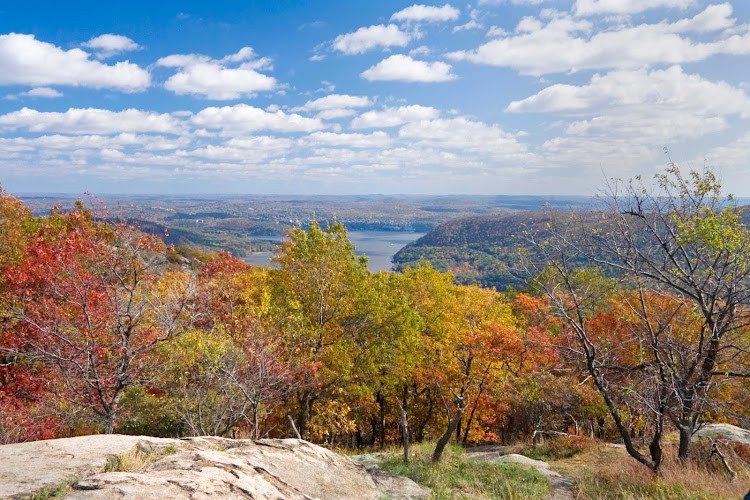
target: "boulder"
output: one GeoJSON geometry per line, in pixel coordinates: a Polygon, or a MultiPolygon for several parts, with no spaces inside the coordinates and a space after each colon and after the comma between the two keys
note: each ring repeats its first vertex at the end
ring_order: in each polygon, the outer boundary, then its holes
{"type": "Polygon", "coordinates": [[[730,441],[736,441],[748,444],[750,444],[750,430],[749,430],[729,424],[718,424],[707,424],[703,426],[695,433],[694,438],[704,438],[714,439],[718,437],[726,439],[730,441]]]}
{"type": "Polygon", "coordinates": [[[206,438],[166,439],[134,436],[98,435],[0,446],[0,498],[27,498],[44,491],[53,491],[66,482],[72,484],[67,499],[100,499],[121,498],[151,500],[155,498],[192,499],[208,498],[301,499],[425,499],[431,492],[408,479],[379,471],[368,472],[363,466],[346,457],[305,441],[294,439],[272,440],[236,440],[212,437],[206,438]],[[137,449],[139,460],[131,464],[121,457],[132,456],[137,449]]]}

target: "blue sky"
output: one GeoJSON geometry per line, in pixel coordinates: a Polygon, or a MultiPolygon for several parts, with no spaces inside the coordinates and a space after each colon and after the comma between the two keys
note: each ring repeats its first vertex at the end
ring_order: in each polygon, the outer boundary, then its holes
{"type": "Polygon", "coordinates": [[[665,146],[673,159],[686,168],[710,165],[718,170],[731,193],[750,196],[750,2],[687,0],[480,0],[476,2],[418,3],[396,1],[152,2],[0,2],[0,183],[12,192],[178,193],[374,193],[591,194],[609,176],[651,175],[666,164],[665,146]]]}

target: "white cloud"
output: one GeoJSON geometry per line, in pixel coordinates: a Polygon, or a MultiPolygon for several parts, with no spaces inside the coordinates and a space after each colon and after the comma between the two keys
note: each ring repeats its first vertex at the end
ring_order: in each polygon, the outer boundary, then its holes
{"type": "Polygon", "coordinates": [[[23,85],[36,86],[63,85],[96,88],[106,88],[119,90],[125,92],[138,92],[150,87],[151,77],[147,71],[127,61],[109,65],[90,59],[90,54],[80,49],[64,50],[52,44],[37,40],[33,35],[12,34],[0,35],[0,85],[23,85]]]}
{"type": "Polygon", "coordinates": [[[327,128],[320,119],[304,117],[298,114],[288,114],[283,111],[269,112],[244,104],[239,104],[234,106],[214,107],[205,108],[191,118],[191,122],[195,125],[209,129],[219,129],[226,133],[249,133],[259,131],[269,131],[285,133],[290,132],[310,132],[327,128]]]}
{"type": "Polygon", "coordinates": [[[423,45],[418,47],[417,47],[409,51],[408,55],[411,57],[420,56],[425,56],[430,55],[431,51],[428,46],[423,45]]]}
{"type": "Polygon", "coordinates": [[[293,147],[292,139],[267,136],[255,136],[243,138],[233,138],[220,145],[209,144],[192,150],[181,150],[176,153],[181,156],[199,157],[211,160],[238,161],[244,162],[249,160],[255,162],[262,161],[285,154],[293,147]]]}
{"type": "Polygon", "coordinates": [[[399,131],[399,137],[419,140],[423,143],[433,146],[477,153],[481,153],[509,158],[517,155],[522,156],[527,153],[526,146],[517,141],[516,135],[505,132],[496,125],[489,125],[462,117],[457,118],[425,120],[404,125],[399,131]]]}
{"type": "Polygon", "coordinates": [[[322,120],[330,120],[343,118],[351,116],[357,112],[353,109],[340,108],[342,109],[327,109],[319,112],[314,116],[322,120]]]}
{"type": "Polygon", "coordinates": [[[363,96],[357,96],[341,94],[331,94],[320,98],[306,102],[303,106],[294,109],[295,111],[302,110],[325,110],[351,108],[371,107],[373,103],[369,97],[363,96]]]}
{"type": "Polygon", "coordinates": [[[377,47],[405,47],[411,39],[410,34],[402,31],[395,25],[392,24],[388,25],[376,25],[368,27],[362,27],[354,32],[337,36],[332,45],[334,49],[348,55],[360,54],[377,47]]]}
{"type": "Polygon", "coordinates": [[[360,74],[361,77],[367,80],[374,81],[393,81],[416,82],[443,82],[457,79],[456,75],[452,74],[450,65],[441,61],[431,62],[416,60],[408,56],[399,54],[388,57],[360,74]]]}
{"type": "Polygon", "coordinates": [[[83,43],[82,46],[93,49],[99,58],[107,58],[125,52],[137,50],[141,48],[138,44],[131,39],[122,35],[108,34],[104,34],[91,39],[87,42],[83,43]]]}
{"type": "Polygon", "coordinates": [[[660,8],[672,8],[685,9],[695,4],[695,0],[576,0],[574,7],[575,14],[583,16],[605,14],[613,14],[624,15],[640,13],[649,9],[660,8]]]}
{"type": "Polygon", "coordinates": [[[408,22],[439,22],[454,21],[458,19],[460,11],[449,4],[446,4],[440,7],[416,4],[395,13],[391,16],[391,21],[408,22]]]}
{"type": "Polygon", "coordinates": [[[621,26],[594,33],[594,23],[565,15],[554,17],[546,22],[534,17],[526,17],[519,22],[515,33],[492,40],[471,51],[458,51],[447,54],[450,59],[471,61],[476,63],[513,68],[524,74],[539,76],[545,74],[607,68],[637,68],[660,63],[675,64],[700,61],[717,54],[750,54],[750,33],[720,38],[707,42],[696,42],[680,34],[688,32],[713,32],[734,24],[736,20],[730,19],[731,6],[711,6],[691,19],[684,19],[671,24],[665,22],[632,26],[621,26]]]}
{"type": "Polygon", "coordinates": [[[491,26],[488,31],[487,30],[486,36],[490,38],[507,36],[509,34],[505,30],[497,26],[491,26]]]}
{"type": "Polygon", "coordinates": [[[35,149],[62,150],[68,150],[72,151],[84,149],[121,149],[132,146],[136,146],[145,150],[156,151],[164,151],[171,150],[186,146],[190,140],[185,137],[168,137],[161,135],[148,135],[129,133],[121,133],[113,136],[105,135],[64,135],[58,134],[33,137],[26,137],[0,138],[0,150],[14,147],[19,150],[31,151],[35,149]]]}
{"type": "Polygon", "coordinates": [[[576,115],[598,113],[617,114],[632,110],[636,107],[645,107],[640,111],[659,114],[682,113],[707,117],[734,114],[750,118],[750,100],[744,91],[721,81],[717,82],[708,80],[697,74],[687,74],[677,65],[664,70],[613,71],[605,75],[594,75],[589,84],[578,86],[562,84],[553,85],[526,99],[511,102],[506,110],[512,112],[530,112],[563,113],[576,115]]]}
{"type": "Polygon", "coordinates": [[[52,88],[46,87],[40,87],[34,88],[21,94],[32,97],[55,98],[62,97],[63,95],[62,93],[52,88]]]}
{"type": "Polygon", "coordinates": [[[341,94],[332,94],[313,100],[309,101],[300,107],[292,108],[292,111],[318,111],[316,118],[323,120],[328,120],[344,118],[356,114],[355,108],[370,107],[374,103],[369,97],[363,96],[356,96],[341,94]]]}
{"type": "Polygon", "coordinates": [[[388,108],[378,111],[368,111],[353,119],[351,123],[351,128],[357,129],[366,128],[383,128],[396,126],[415,121],[436,119],[441,113],[435,108],[417,105],[409,105],[405,106],[388,108]]]}
{"type": "Polygon", "coordinates": [[[338,146],[356,148],[379,148],[389,146],[392,142],[392,138],[384,132],[377,131],[370,134],[348,133],[316,132],[299,140],[302,145],[311,145],[338,146]]]}
{"type": "Polygon", "coordinates": [[[163,87],[179,95],[194,95],[213,100],[228,100],[255,96],[258,92],[274,90],[278,85],[276,79],[258,71],[271,69],[271,62],[269,58],[257,58],[252,48],[246,46],[236,53],[217,60],[198,54],[177,54],[164,57],[155,62],[157,66],[179,68],[178,72],[168,78],[163,87]],[[227,65],[241,63],[236,67],[227,67],[227,65]]]}
{"type": "Polygon", "coordinates": [[[570,165],[588,165],[596,169],[598,165],[640,165],[653,158],[665,144],[674,144],[680,141],[697,139],[730,128],[728,117],[750,118],[750,99],[745,92],[722,81],[712,81],[696,74],[687,74],[678,65],[664,70],[613,71],[605,75],[594,75],[588,84],[579,86],[558,84],[551,86],[524,100],[512,102],[507,110],[513,112],[531,112],[556,113],[575,119],[564,123],[562,135],[545,141],[541,148],[552,161],[570,165]]]}
{"type": "Polygon", "coordinates": [[[483,25],[474,20],[471,20],[464,24],[456,26],[452,29],[452,33],[477,29],[482,29],[483,25]]]}
{"type": "Polygon", "coordinates": [[[68,134],[111,134],[123,132],[142,132],[177,133],[183,128],[181,123],[171,115],[133,109],[128,109],[118,112],[108,110],[92,108],[71,108],[65,112],[42,112],[24,107],[20,110],[0,115],[0,130],[6,131],[23,130],[30,132],[58,132],[68,134]]]}
{"type": "Polygon", "coordinates": [[[731,27],[735,24],[736,20],[730,17],[733,12],[732,6],[727,3],[722,4],[710,5],[703,11],[692,18],[680,20],[674,23],[670,27],[673,32],[682,33],[690,32],[699,33],[709,33],[727,29],[731,27]]]}
{"type": "MultiPolygon", "coordinates": [[[[726,186],[728,186],[730,192],[736,192],[743,185],[747,185],[748,181],[748,171],[747,167],[750,154],[750,132],[747,132],[728,144],[712,148],[704,157],[710,166],[721,169],[726,186]],[[741,182],[731,183],[725,182],[739,175],[742,177],[741,182]]],[[[703,159],[697,158],[695,163],[703,159]]]]}
{"type": "Polygon", "coordinates": [[[452,29],[452,33],[471,30],[476,29],[483,29],[484,27],[479,21],[479,15],[480,13],[478,9],[472,9],[470,12],[470,19],[466,24],[456,26],[452,29]]]}
{"type": "Polygon", "coordinates": [[[62,93],[52,88],[46,87],[38,87],[27,91],[16,94],[10,94],[5,96],[5,99],[14,100],[20,97],[28,97],[51,98],[58,98],[63,96],[62,93]]]}

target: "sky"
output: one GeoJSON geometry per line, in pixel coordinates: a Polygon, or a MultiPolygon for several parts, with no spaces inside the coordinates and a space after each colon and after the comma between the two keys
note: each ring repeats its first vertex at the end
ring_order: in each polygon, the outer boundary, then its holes
{"type": "Polygon", "coordinates": [[[750,196],[750,2],[746,0],[489,0],[424,3],[385,0],[311,1],[195,1],[61,2],[0,0],[0,184],[14,193],[75,193],[400,194],[593,194],[607,178],[651,177],[673,160],[683,168],[714,168],[731,194],[750,196]]]}

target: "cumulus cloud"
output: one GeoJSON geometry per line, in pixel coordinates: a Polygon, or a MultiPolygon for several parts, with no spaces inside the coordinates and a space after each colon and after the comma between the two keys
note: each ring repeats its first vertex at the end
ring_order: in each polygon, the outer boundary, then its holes
{"type": "Polygon", "coordinates": [[[183,127],[179,120],[170,114],[132,109],[127,109],[119,112],[102,109],[90,108],[71,108],[65,112],[42,112],[24,107],[20,110],[0,115],[0,130],[5,131],[21,130],[31,132],[56,132],[68,134],[111,134],[123,132],[142,132],[177,133],[181,131],[183,127]]]}
{"type": "Polygon", "coordinates": [[[26,92],[22,93],[22,95],[33,97],[54,98],[62,97],[63,95],[62,93],[52,88],[46,87],[37,87],[39,88],[34,88],[26,92]]]}
{"type": "Polygon", "coordinates": [[[14,100],[23,97],[51,98],[58,98],[63,96],[62,93],[52,88],[46,87],[38,87],[27,91],[16,94],[10,94],[5,96],[6,99],[14,100]]]}
{"type": "Polygon", "coordinates": [[[387,25],[376,25],[368,27],[362,27],[354,32],[337,36],[332,43],[332,48],[347,55],[360,54],[372,49],[379,47],[387,48],[390,47],[405,47],[411,39],[411,35],[401,30],[397,25],[391,24],[387,25]]]}
{"type": "Polygon", "coordinates": [[[39,41],[32,35],[10,33],[6,35],[0,35],[0,85],[19,85],[38,86],[61,85],[95,88],[99,89],[104,88],[113,89],[125,92],[141,92],[151,85],[151,77],[147,70],[126,61],[110,65],[91,59],[91,55],[80,49],[64,50],[50,43],[39,41]]]}
{"type": "Polygon", "coordinates": [[[399,131],[399,137],[417,139],[426,144],[439,147],[471,152],[502,156],[507,158],[516,155],[524,155],[527,151],[526,146],[518,141],[516,135],[504,131],[496,125],[488,125],[482,122],[470,120],[464,117],[459,118],[424,120],[404,125],[399,131]]]}
{"type": "Polygon", "coordinates": [[[131,39],[122,35],[108,34],[104,34],[91,39],[81,45],[94,50],[98,58],[107,58],[125,52],[138,50],[142,47],[131,39]]]}
{"type": "Polygon", "coordinates": [[[609,14],[626,15],[639,13],[649,9],[660,8],[672,8],[685,9],[695,4],[695,0],[576,0],[574,7],[575,14],[583,16],[605,14],[609,14]]]}
{"type": "Polygon", "coordinates": [[[696,74],[687,74],[677,65],[664,70],[613,71],[605,75],[594,75],[588,84],[578,86],[561,84],[553,85],[530,97],[510,104],[506,110],[513,112],[533,112],[554,113],[575,119],[564,124],[563,134],[543,142],[542,150],[557,161],[570,164],[636,164],[656,155],[663,145],[678,141],[697,138],[729,128],[728,118],[733,115],[745,118],[750,117],[750,99],[745,91],[722,81],[712,81],[696,74]]]}
{"type": "Polygon", "coordinates": [[[351,108],[371,107],[373,103],[369,97],[363,96],[357,96],[341,94],[332,94],[313,100],[308,101],[302,106],[294,110],[325,110],[351,108]]]}
{"type": "Polygon", "coordinates": [[[350,126],[354,129],[371,128],[383,128],[392,127],[415,121],[436,119],[441,113],[435,108],[417,105],[407,105],[409,106],[391,107],[380,110],[374,110],[365,112],[353,119],[350,126]]]}
{"type": "Polygon", "coordinates": [[[281,110],[270,112],[244,104],[240,104],[233,106],[204,108],[190,119],[192,124],[209,129],[219,129],[226,133],[249,133],[259,131],[270,131],[283,133],[292,132],[311,132],[326,128],[326,126],[320,119],[305,117],[295,113],[288,114],[281,110]]]}
{"type": "Polygon", "coordinates": [[[448,58],[458,61],[465,60],[481,64],[513,68],[524,74],[539,76],[547,73],[575,72],[590,69],[617,68],[635,68],[658,64],[677,64],[700,61],[717,54],[750,54],[750,33],[738,34],[726,37],[719,37],[707,42],[696,42],[682,35],[689,32],[700,33],[714,32],[735,24],[735,20],[728,17],[732,14],[731,6],[725,5],[720,7],[712,6],[690,19],[684,19],[671,24],[665,22],[632,26],[620,26],[596,32],[594,24],[587,20],[561,15],[546,21],[533,17],[523,18],[518,24],[514,33],[494,39],[471,51],[458,51],[447,54],[448,58]]]}
{"type": "Polygon", "coordinates": [[[214,100],[229,100],[255,96],[258,92],[275,90],[278,85],[276,79],[260,72],[260,71],[272,69],[270,58],[258,58],[252,48],[244,47],[238,52],[219,59],[212,59],[207,56],[198,54],[179,54],[167,56],[158,60],[155,65],[165,67],[178,68],[178,72],[169,77],[163,87],[179,95],[192,95],[214,100]],[[235,64],[238,67],[228,67],[235,64]]]}
{"type": "Polygon", "coordinates": [[[431,82],[443,82],[453,80],[458,77],[450,72],[452,68],[449,64],[439,61],[433,62],[429,62],[413,59],[407,55],[392,55],[361,73],[361,77],[367,80],[374,81],[431,82]]]}
{"type": "Polygon", "coordinates": [[[619,113],[641,106],[659,114],[681,112],[704,116],[734,114],[750,118],[750,100],[744,91],[722,81],[716,82],[708,80],[697,74],[686,74],[679,65],[663,70],[614,71],[604,75],[594,75],[588,84],[579,86],[563,84],[553,85],[526,99],[511,102],[506,110],[512,112],[536,112],[578,114],[607,113],[619,113]]]}
{"type": "Polygon", "coordinates": [[[299,140],[302,145],[310,145],[315,146],[319,145],[328,146],[338,146],[354,148],[375,148],[388,147],[392,142],[392,138],[386,133],[381,131],[377,131],[370,134],[350,133],[316,132],[299,140]]]}
{"type": "Polygon", "coordinates": [[[314,100],[307,101],[303,106],[292,108],[292,111],[318,111],[316,117],[322,120],[330,120],[344,118],[356,114],[356,109],[366,107],[372,106],[373,102],[369,97],[363,96],[356,96],[341,94],[331,94],[314,100]]]}
{"type": "Polygon", "coordinates": [[[460,11],[449,4],[446,4],[440,7],[416,4],[395,13],[391,16],[391,21],[406,22],[439,22],[454,21],[458,19],[460,11]]]}

